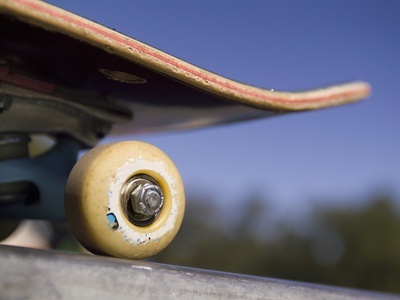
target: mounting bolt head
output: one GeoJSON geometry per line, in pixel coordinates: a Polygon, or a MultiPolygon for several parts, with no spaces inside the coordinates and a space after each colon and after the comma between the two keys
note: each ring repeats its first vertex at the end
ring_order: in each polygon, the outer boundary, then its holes
{"type": "Polygon", "coordinates": [[[131,194],[131,204],[133,209],[135,213],[145,216],[152,217],[158,214],[163,206],[164,200],[161,189],[157,186],[150,183],[142,183],[136,187],[131,194]]]}

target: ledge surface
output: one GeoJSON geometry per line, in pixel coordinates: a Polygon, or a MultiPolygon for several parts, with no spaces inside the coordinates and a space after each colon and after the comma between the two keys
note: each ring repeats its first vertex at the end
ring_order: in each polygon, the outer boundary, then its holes
{"type": "Polygon", "coordinates": [[[400,299],[400,296],[384,294],[320,285],[233,274],[189,268],[165,265],[140,261],[131,261],[105,257],[5,246],[0,246],[0,299],[134,299],[243,299],[370,299],[400,299]]]}

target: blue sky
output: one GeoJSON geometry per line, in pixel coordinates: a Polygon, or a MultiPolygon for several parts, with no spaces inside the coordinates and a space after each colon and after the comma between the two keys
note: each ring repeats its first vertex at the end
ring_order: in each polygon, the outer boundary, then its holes
{"type": "Polygon", "coordinates": [[[142,1],[54,0],[49,2],[107,26],[204,68],[239,81],[276,90],[300,90],[358,79],[371,82],[373,95],[365,102],[322,111],[310,112],[199,130],[128,137],[152,143],[165,151],[176,162],[185,183],[188,196],[198,194],[225,207],[237,208],[248,195],[259,194],[282,215],[307,211],[311,204],[332,204],[336,201],[361,201],[373,193],[388,192],[400,199],[400,101],[399,97],[400,77],[400,2],[396,0],[274,1],[233,1],[229,0],[177,1],[142,1]]]}

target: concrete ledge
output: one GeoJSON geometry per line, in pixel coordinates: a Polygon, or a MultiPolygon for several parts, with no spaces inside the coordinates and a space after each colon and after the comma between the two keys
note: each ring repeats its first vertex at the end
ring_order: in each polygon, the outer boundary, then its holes
{"type": "Polygon", "coordinates": [[[45,250],[39,250],[6,246],[0,246],[0,299],[114,299],[216,299],[309,299],[400,299],[400,296],[383,294],[326,286],[240,275],[158,264],[87,255],[65,253],[45,250]]]}

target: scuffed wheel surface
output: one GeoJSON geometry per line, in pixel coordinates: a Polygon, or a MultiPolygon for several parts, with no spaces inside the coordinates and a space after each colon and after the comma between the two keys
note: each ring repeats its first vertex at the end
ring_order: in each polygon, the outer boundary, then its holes
{"type": "Polygon", "coordinates": [[[127,141],[107,144],[96,147],[85,154],[77,163],[71,172],[66,186],[65,201],[65,209],[68,222],[74,234],[84,247],[93,253],[133,259],[142,259],[156,254],[167,246],[172,240],[178,231],[184,215],[185,198],[182,180],[173,162],[159,149],[149,144],[135,141],[127,141]],[[146,217],[147,212],[145,204],[158,216],[152,217],[146,217]],[[139,218],[145,218],[145,222],[133,222],[139,218]],[[146,178],[143,183],[140,178],[146,178]]]}

